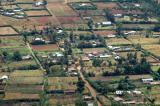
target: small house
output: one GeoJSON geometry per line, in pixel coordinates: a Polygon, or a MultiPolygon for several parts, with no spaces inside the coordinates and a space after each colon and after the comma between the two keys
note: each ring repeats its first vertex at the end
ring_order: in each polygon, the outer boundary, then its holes
{"type": "Polygon", "coordinates": [[[104,54],[100,54],[99,57],[102,58],[108,58],[112,56],[105,53],[104,54]]]}
{"type": "Polygon", "coordinates": [[[133,93],[137,95],[139,95],[143,93],[140,91],[134,90],[133,93]]]}
{"type": "Polygon", "coordinates": [[[121,91],[119,90],[114,93],[117,95],[123,95],[124,91],[121,91]]]}
{"type": "Polygon", "coordinates": [[[82,59],[82,61],[90,61],[89,57],[85,56],[83,56],[82,59]]]}
{"type": "Polygon", "coordinates": [[[93,100],[93,97],[88,95],[84,95],[83,98],[83,99],[87,101],[92,100],[93,100]]]}
{"type": "Polygon", "coordinates": [[[112,25],[112,22],[110,21],[105,21],[107,22],[102,22],[102,26],[108,26],[112,25]]]}
{"type": "Polygon", "coordinates": [[[28,60],[32,59],[32,56],[28,55],[24,56],[22,56],[22,60],[28,60]]]}
{"type": "Polygon", "coordinates": [[[142,79],[143,84],[144,83],[148,83],[153,82],[153,78],[144,78],[146,79],[142,79]]]}
{"type": "Polygon", "coordinates": [[[121,59],[121,57],[119,56],[115,56],[114,59],[117,60],[121,59]]]}
{"type": "Polygon", "coordinates": [[[36,1],[35,6],[41,6],[45,4],[42,2],[37,2],[36,1]]]}
{"type": "Polygon", "coordinates": [[[92,102],[88,103],[87,102],[87,106],[94,106],[94,103],[90,103],[92,102]]]}

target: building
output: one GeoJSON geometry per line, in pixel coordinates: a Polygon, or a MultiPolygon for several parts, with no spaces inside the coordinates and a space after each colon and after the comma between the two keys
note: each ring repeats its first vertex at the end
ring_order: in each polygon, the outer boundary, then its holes
{"type": "Polygon", "coordinates": [[[144,83],[148,83],[153,82],[153,78],[145,78],[147,79],[142,79],[143,84],[144,83]]]}

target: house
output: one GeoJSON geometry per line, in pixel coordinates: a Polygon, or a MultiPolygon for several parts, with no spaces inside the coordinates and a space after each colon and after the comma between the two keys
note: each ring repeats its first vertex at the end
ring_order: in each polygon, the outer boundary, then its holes
{"type": "Polygon", "coordinates": [[[139,95],[143,93],[140,91],[134,90],[133,93],[137,95],[139,95]]]}
{"type": "Polygon", "coordinates": [[[32,56],[28,55],[24,56],[22,56],[22,60],[28,60],[32,59],[32,56]]]}
{"type": "Polygon", "coordinates": [[[109,49],[113,50],[120,49],[120,47],[118,47],[108,46],[109,49]]]}
{"type": "Polygon", "coordinates": [[[94,106],[94,103],[90,102],[86,104],[88,105],[86,106],[94,106]]]}
{"type": "Polygon", "coordinates": [[[124,11],[123,10],[113,9],[112,8],[111,12],[114,16],[115,17],[122,17],[124,13],[124,11]]]}
{"type": "Polygon", "coordinates": [[[4,76],[0,77],[0,80],[8,80],[10,78],[6,75],[2,75],[4,76]]]}
{"type": "Polygon", "coordinates": [[[16,8],[12,10],[15,12],[20,12],[24,10],[20,8],[16,8]]]}
{"type": "Polygon", "coordinates": [[[83,17],[84,20],[90,20],[92,18],[90,17],[83,17]]]}
{"type": "Polygon", "coordinates": [[[144,78],[146,79],[142,79],[143,84],[144,83],[148,83],[153,82],[153,78],[144,78]]]}
{"type": "Polygon", "coordinates": [[[100,54],[99,57],[102,58],[108,58],[112,56],[105,53],[104,54],[100,54]]]}
{"type": "Polygon", "coordinates": [[[131,31],[127,32],[124,32],[125,35],[131,35],[136,33],[136,31],[131,31]]]}
{"type": "Polygon", "coordinates": [[[160,81],[155,81],[153,82],[148,83],[151,85],[160,85],[160,81]]]}
{"type": "Polygon", "coordinates": [[[83,99],[87,101],[92,100],[93,100],[93,97],[88,95],[84,95],[83,98],[83,99]]]}
{"type": "Polygon", "coordinates": [[[37,2],[36,1],[35,6],[41,6],[45,4],[42,2],[37,2]]]}
{"type": "Polygon", "coordinates": [[[108,26],[112,25],[112,22],[111,21],[108,21],[100,23],[103,25],[101,26],[108,26]]]}
{"type": "Polygon", "coordinates": [[[83,56],[82,59],[82,61],[90,61],[89,57],[85,56],[83,56]]]}
{"type": "Polygon", "coordinates": [[[160,32],[153,32],[153,37],[160,37],[160,32]]]}
{"type": "Polygon", "coordinates": [[[56,52],[51,55],[54,57],[63,57],[64,55],[63,54],[59,52],[56,52]]]}
{"type": "Polygon", "coordinates": [[[121,91],[119,90],[114,93],[117,95],[123,95],[124,91],[121,91]]]}
{"type": "Polygon", "coordinates": [[[15,13],[13,12],[4,12],[4,15],[11,16],[15,15],[15,13]]]}
{"type": "Polygon", "coordinates": [[[119,97],[114,97],[114,100],[117,101],[123,101],[123,99],[119,97]]]}
{"type": "Polygon", "coordinates": [[[121,103],[125,104],[136,104],[136,101],[132,100],[134,101],[125,101],[121,103]]]}
{"type": "Polygon", "coordinates": [[[117,60],[121,59],[121,57],[119,56],[115,56],[114,59],[117,60]]]}
{"type": "Polygon", "coordinates": [[[133,5],[136,7],[140,7],[141,5],[137,3],[133,5]]]}

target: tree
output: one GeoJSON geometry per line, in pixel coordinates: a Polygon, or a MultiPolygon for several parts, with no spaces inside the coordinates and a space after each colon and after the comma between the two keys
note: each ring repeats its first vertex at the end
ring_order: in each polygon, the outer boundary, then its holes
{"type": "Polygon", "coordinates": [[[93,21],[94,20],[90,19],[87,24],[88,24],[89,29],[92,31],[93,29],[93,21]]]}
{"type": "Polygon", "coordinates": [[[85,83],[84,82],[81,78],[78,78],[77,87],[77,91],[81,94],[84,90],[85,83]]]}
{"type": "Polygon", "coordinates": [[[117,23],[116,24],[116,29],[117,35],[121,36],[123,34],[122,31],[122,26],[123,24],[119,22],[117,23]]]}
{"type": "Polygon", "coordinates": [[[19,51],[15,51],[13,54],[13,59],[17,61],[21,61],[22,59],[22,57],[19,51]]]}
{"type": "Polygon", "coordinates": [[[104,60],[98,59],[94,59],[92,64],[93,64],[94,67],[100,67],[103,61],[104,60]]]}
{"type": "Polygon", "coordinates": [[[5,59],[7,59],[9,55],[9,53],[5,51],[2,52],[2,57],[5,59]]]}
{"type": "Polygon", "coordinates": [[[115,22],[115,20],[114,16],[110,11],[109,9],[106,9],[104,10],[106,15],[107,19],[113,23],[115,22]]]}
{"type": "Polygon", "coordinates": [[[75,102],[75,106],[87,106],[87,103],[82,100],[82,97],[78,98],[75,102]]]}
{"type": "Polygon", "coordinates": [[[73,30],[72,32],[71,30],[70,35],[69,37],[71,42],[74,43],[75,41],[75,37],[73,33],[73,30]]]}
{"type": "Polygon", "coordinates": [[[117,89],[122,90],[128,90],[133,89],[131,90],[135,89],[135,85],[133,84],[129,81],[129,77],[127,76],[123,79],[122,79],[119,81],[117,89]]]}

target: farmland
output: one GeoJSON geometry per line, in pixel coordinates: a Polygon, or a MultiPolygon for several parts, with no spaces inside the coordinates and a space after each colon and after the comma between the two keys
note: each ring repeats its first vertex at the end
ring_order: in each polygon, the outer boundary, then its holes
{"type": "Polygon", "coordinates": [[[160,27],[159,23],[160,11],[159,12],[160,5],[156,1],[150,0],[67,0],[1,0],[0,3],[0,105],[5,106],[88,106],[153,106],[160,106],[160,101],[159,88],[160,82],[160,27]]]}

